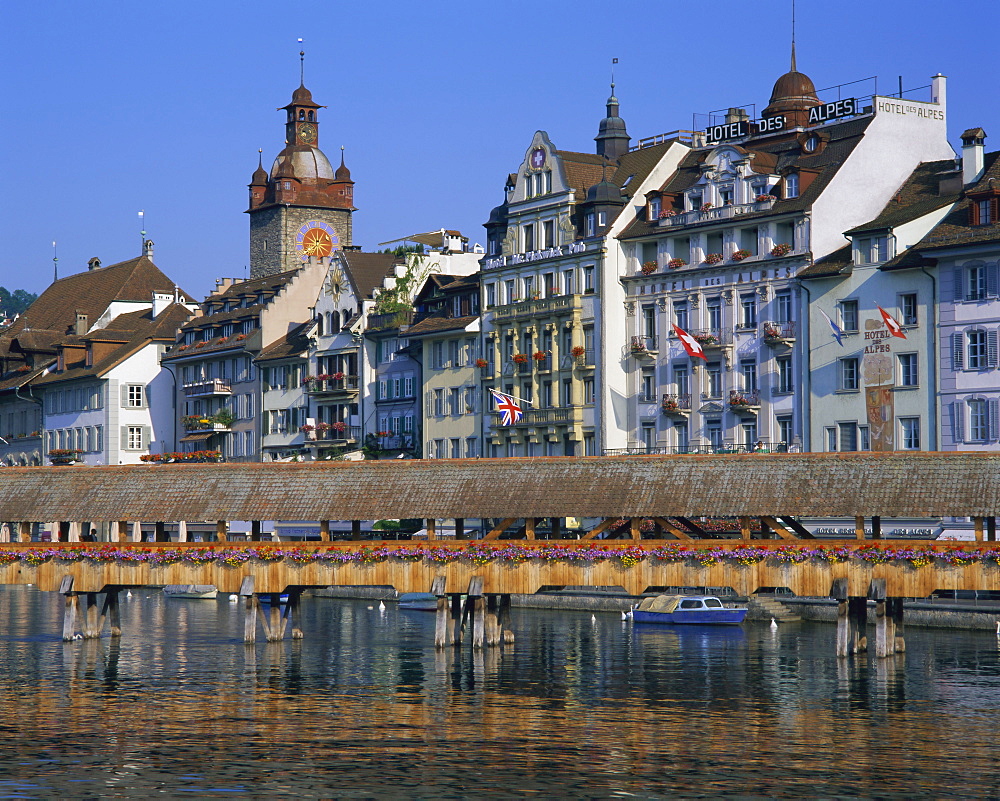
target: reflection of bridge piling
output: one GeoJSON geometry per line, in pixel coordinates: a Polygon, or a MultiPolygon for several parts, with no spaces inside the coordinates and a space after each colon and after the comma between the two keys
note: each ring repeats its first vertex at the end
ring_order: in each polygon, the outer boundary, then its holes
{"type": "Polygon", "coordinates": [[[886,596],[886,579],[874,578],[870,582],[867,596],[849,596],[847,579],[835,579],[829,596],[838,600],[836,651],[838,658],[868,651],[868,600],[875,600],[875,652],[877,657],[883,658],[906,651],[903,633],[903,598],[886,596]]]}

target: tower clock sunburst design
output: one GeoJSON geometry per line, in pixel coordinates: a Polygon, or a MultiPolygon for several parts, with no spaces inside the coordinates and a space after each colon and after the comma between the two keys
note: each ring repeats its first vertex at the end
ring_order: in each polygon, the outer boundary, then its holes
{"type": "Polygon", "coordinates": [[[300,226],[295,237],[295,250],[304,263],[311,257],[318,258],[328,258],[333,251],[339,248],[339,238],[332,227],[323,221],[310,220],[300,226]]]}

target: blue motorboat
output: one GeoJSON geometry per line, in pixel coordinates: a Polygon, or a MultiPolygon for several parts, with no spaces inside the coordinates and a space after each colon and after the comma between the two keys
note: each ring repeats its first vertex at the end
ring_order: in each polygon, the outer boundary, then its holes
{"type": "Polygon", "coordinates": [[[658,595],[644,600],[630,611],[633,623],[704,625],[737,625],[743,622],[748,612],[746,607],[727,607],[715,596],[692,596],[658,595]]]}

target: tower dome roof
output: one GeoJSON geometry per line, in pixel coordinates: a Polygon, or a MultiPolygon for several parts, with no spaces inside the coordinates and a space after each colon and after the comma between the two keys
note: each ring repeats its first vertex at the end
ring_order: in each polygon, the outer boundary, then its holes
{"type": "Polygon", "coordinates": [[[314,101],[312,97],[311,91],[306,88],[303,83],[300,86],[294,90],[290,104],[283,108],[288,108],[292,106],[303,106],[315,108],[322,107],[314,101]]]}
{"type": "Polygon", "coordinates": [[[793,66],[790,71],[780,76],[775,83],[771,95],[769,104],[764,110],[761,116],[768,117],[783,114],[789,116],[791,125],[802,125],[808,122],[808,110],[822,103],[817,97],[814,83],[806,74],[796,71],[793,60],[793,66]]]}
{"type": "Polygon", "coordinates": [[[341,148],[341,164],[337,169],[335,175],[335,179],[339,181],[351,181],[351,175],[350,170],[345,166],[343,148],[341,148]]]}
{"type": "Polygon", "coordinates": [[[317,148],[304,145],[288,145],[277,156],[271,168],[271,178],[288,177],[294,177],[300,180],[334,179],[334,171],[331,164],[325,154],[317,148]]]}
{"type": "Polygon", "coordinates": [[[624,201],[621,191],[617,184],[605,179],[591,186],[587,192],[587,203],[623,203],[624,201]]]}

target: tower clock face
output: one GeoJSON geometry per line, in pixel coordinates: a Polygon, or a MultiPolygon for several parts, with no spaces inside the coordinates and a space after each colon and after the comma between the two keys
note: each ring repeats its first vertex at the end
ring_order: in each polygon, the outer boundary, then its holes
{"type": "Polygon", "coordinates": [[[301,123],[298,128],[298,137],[301,142],[310,145],[316,142],[317,134],[316,127],[310,123],[301,123]]]}
{"type": "Polygon", "coordinates": [[[339,239],[334,230],[328,223],[312,220],[304,223],[299,228],[295,237],[295,248],[302,261],[307,261],[310,257],[317,258],[328,258],[339,245],[339,239]]]}

